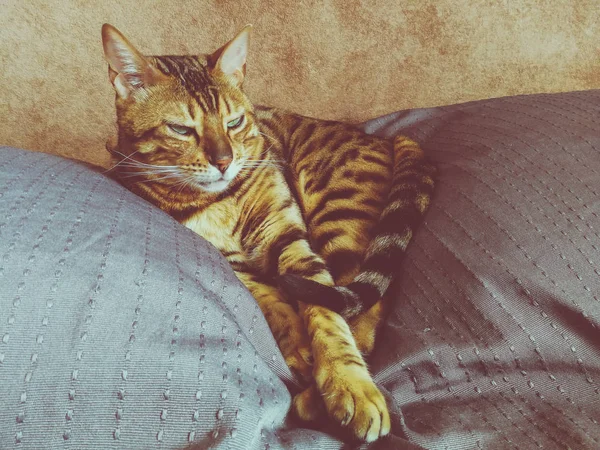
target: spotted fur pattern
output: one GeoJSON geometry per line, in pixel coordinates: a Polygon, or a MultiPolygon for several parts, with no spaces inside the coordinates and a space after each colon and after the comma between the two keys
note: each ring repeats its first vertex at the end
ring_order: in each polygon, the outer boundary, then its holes
{"type": "Polygon", "coordinates": [[[304,117],[276,109],[254,106],[242,91],[249,31],[247,26],[234,39],[209,56],[143,56],[114,26],[103,26],[103,44],[109,67],[109,78],[116,91],[118,141],[108,148],[115,162],[110,172],[131,190],[161,208],[218,248],[256,299],[290,368],[306,381],[308,387],[294,398],[294,412],[304,420],[317,420],[324,412],[352,436],[370,442],[390,432],[390,420],[385,400],[371,378],[364,357],[373,350],[375,334],[384,312],[383,296],[397,272],[397,265],[419,220],[427,208],[433,188],[432,171],[417,144],[404,137],[392,141],[370,136],[348,124],[304,117]]]}

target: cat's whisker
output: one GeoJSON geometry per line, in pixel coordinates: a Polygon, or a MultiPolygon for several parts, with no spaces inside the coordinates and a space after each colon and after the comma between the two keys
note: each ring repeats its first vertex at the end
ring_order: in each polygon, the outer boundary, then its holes
{"type": "Polygon", "coordinates": [[[104,174],[111,172],[117,168],[118,167],[122,167],[126,164],[127,164],[126,159],[124,158],[114,165],[110,167],[102,172],[104,174]]]}
{"type": "Polygon", "coordinates": [[[147,174],[154,174],[159,175],[157,174],[177,173],[176,171],[172,170],[163,170],[149,169],[141,168],[133,166],[128,166],[130,167],[125,167],[125,170],[129,171],[129,173],[147,174]]]}
{"type": "Polygon", "coordinates": [[[175,166],[171,167],[163,166],[142,166],[135,164],[126,163],[123,167],[128,168],[134,169],[138,169],[142,172],[151,173],[162,173],[166,172],[175,173],[180,173],[180,169],[175,166]]]}
{"type": "Polygon", "coordinates": [[[193,184],[194,180],[194,177],[192,176],[190,176],[185,182],[182,189],[188,187],[193,184]]]}
{"type": "MultiPolygon", "coordinates": [[[[283,166],[286,162],[283,160],[276,159],[272,159],[268,158],[269,159],[253,158],[247,158],[243,160],[242,165],[245,165],[244,166],[249,163],[262,163],[274,165],[279,165],[283,166]]],[[[267,153],[268,149],[263,152],[258,156],[262,156],[266,151],[267,153]]]]}
{"type": "Polygon", "coordinates": [[[249,170],[251,169],[256,170],[262,168],[272,168],[280,171],[284,169],[281,168],[276,166],[272,166],[263,165],[259,166],[247,166],[242,169],[249,170]]]}
{"type": "Polygon", "coordinates": [[[186,185],[187,185],[191,184],[197,176],[194,174],[186,174],[188,175],[183,175],[177,183],[173,184],[173,187],[181,187],[182,190],[186,185]]]}
{"type": "Polygon", "coordinates": [[[115,150],[114,153],[120,154],[121,155],[125,157],[119,161],[111,167],[102,172],[104,174],[108,173],[127,161],[129,158],[131,161],[135,161],[130,157],[134,154],[138,152],[137,151],[128,156],[121,153],[115,150]]]}
{"type": "Polygon", "coordinates": [[[138,176],[146,177],[153,176],[146,180],[141,180],[141,182],[145,182],[175,180],[181,179],[181,174],[177,172],[168,172],[158,173],[151,171],[136,171],[132,172],[124,172],[119,175],[124,177],[122,178],[130,178],[138,176]]]}
{"type": "Polygon", "coordinates": [[[252,166],[270,165],[274,165],[278,164],[271,161],[247,161],[242,164],[244,166],[249,166],[254,165],[252,166]]]}
{"type": "MultiPolygon", "coordinates": [[[[165,182],[165,181],[174,180],[178,180],[181,178],[178,176],[165,176],[161,177],[144,179],[137,181],[140,183],[165,182]]],[[[172,182],[168,184],[172,185],[172,182]]]]}
{"type": "Polygon", "coordinates": [[[140,161],[130,160],[132,161],[123,162],[121,163],[125,166],[134,167],[146,168],[159,169],[157,170],[164,169],[168,169],[172,170],[175,169],[179,169],[179,166],[173,165],[156,165],[144,163],[138,162],[140,161]]]}
{"type": "Polygon", "coordinates": [[[262,159],[248,158],[243,161],[251,161],[272,162],[281,163],[285,163],[285,160],[275,159],[262,159]]]}
{"type": "Polygon", "coordinates": [[[262,151],[258,156],[261,157],[266,154],[270,151],[274,144],[274,143],[272,144],[267,148],[262,151]]]}
{"type": "Polygon", "coordinates": [[[272,140],[274,143],[278,141],[273,137],[267,134],[260,131],[258,131],[259,134],[272,140]]]}
{"type": "Polygon", "coordinates": [[[270,167],[275,169],[279,171],[283,170],[282,168],[275,166],[271,166],[262,165],[258,166],[246,166],[240,169],[240,171],[243,170],[245,171],[254,170],[261,168],[265,168],[270,167]]]}
{"type": "Polygon", "coordinates": [[[178,169],[180,166],[172,165],[157,165],[145,163],[136,160],[132,158],[133,155],[139,152],[139,150],[134,152],[129,155],[124,154],[116,150],[112,152],[123,156],[123,159],[118,162],[110,168],[105,170],[103,173],[109,172],[113,170],[119,166],[124,167],[132,167],[147,168],[151,168],[159,170],[178,169]]]}
{"type": "Polygon", "coordinates": [[[268,161],[263,161],[261,162],[247,162],[242,165],[242,168],[263,167],[274,167],[279,169],[283,169],[285,166],[281,164],[268,161]]]}
{"type": "Polygon", "coordinates": [[[160,171],[151,169],[151,170],[135,168],[139,170],[132,170],[128,172],[122,172],[124,173],[128,173],[142,175],[167,175],[171,174],[176,175],[179,173],[177,171],[169,170],[160,171]]]}
{"type": "Polygon", "coordinates": [[[264,154],[268,154],[275,143],[277,141],[275,141],[266,149],[262,151],[264,152],[261,152],[260,156],[263,156],[264,154]]]}
{"type": "Polygon", "coordinates": [[[189,181],[185,179],[180,181],[179,182],[172,185],[173,188],[178,188],[177,191],[178,192],[184,191],[183,190],[188,182],[189,181]]]}
{"type": "Polygon", "coordinates": [[[180,170],[176,168],[176,166],[169,167],[165,166],[149,166],[147,167],[136,164],[129,163],[125,163],[122,167],[126,169],[131,169],[130,173],[147,174],[179,174],[180,170]]]}
{"type": "Polygon", "coordinates": [[[248,163],[273,164],[282,164],[278,161],[274,160],[263,159],[265,160],[257,159],[249,159],[244,161],[244,164],[248,163]]]}

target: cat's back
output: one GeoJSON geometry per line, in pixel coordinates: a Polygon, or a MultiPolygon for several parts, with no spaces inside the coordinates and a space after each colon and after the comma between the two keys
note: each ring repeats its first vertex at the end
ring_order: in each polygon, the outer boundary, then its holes
{"type": "Polygon", "coordinates": [[[260,128],[267,142],[267,147],[272,146],[283,153],[287,160],[314,157],[319,157],[321,153],[328,151],[332,154],[340,154],[351,146],[355,152],[368,153],[374,148],[386,152],[391,151],[391,142],[377,136],[367,134],[356,126],[346,122],[319,119],[291,112],[287,110],[263,105],[257,105],[254,111],[260,128]],[[305,149],[300,155],[299,149],[305,149]]]}
{"type": "Polygon", "coordinates": [[[310,118],[275,108],[259,107],[255,110],[267,147],[276,157],[285,160],[289,169],[288,182],[301,208],[303,216],[308,228],[310,241],[315,251],[325,258],[337,282],[348,282],[357,273],[366,248],[370,241],[372,229],[377,222],[385,205],[392,181],[393,155],[393,145],[391,141],[367,134],[351,124],[310,118]]]}

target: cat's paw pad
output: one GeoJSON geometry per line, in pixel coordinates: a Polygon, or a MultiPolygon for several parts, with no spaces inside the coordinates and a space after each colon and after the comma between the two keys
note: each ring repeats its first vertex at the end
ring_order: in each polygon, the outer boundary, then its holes
{"type": "Polygon", "coordinates": [[[323,383],[322,396],[329,415],[357,438],[367,442],[372,442],[379,438],[388,434],[390,430],[390,418],[385,399],[370,377],[339,376],[335,378],[329,378],[323,383]]]}
{"type": "Polygon", "coordinates": [[[302,392],[296,395],[293,400],[293,410],[298,418],[307,422],[315,422],[326,417],[326,413],[325,406],[315,384],[313,384],[302,392]]]}

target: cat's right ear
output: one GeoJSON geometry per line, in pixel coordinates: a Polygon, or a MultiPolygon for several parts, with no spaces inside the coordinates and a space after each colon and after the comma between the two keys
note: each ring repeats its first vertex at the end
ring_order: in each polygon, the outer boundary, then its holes
{"type": "Polygon", "coordinates": [[[229,42],[209,56],[209,61],[213,67],[212,70],[225,76],[231,80],[235,85],[240,86],[243,82],[245,76],[246,66],[246,60],[248,51],[249,37],[252,29],[252,25],[248,24],[229,42]]]}
{"type": "Polygon", "coordinates": [[[105,57],[109,65],[109,77],[119,97],[124,98],[129,97],[132,93],[137,92],[160,81],[165,76],[157,69],[127,40],[123,34],[110,24],[104,24],[102,27],[102,38],[105,57]]]}

